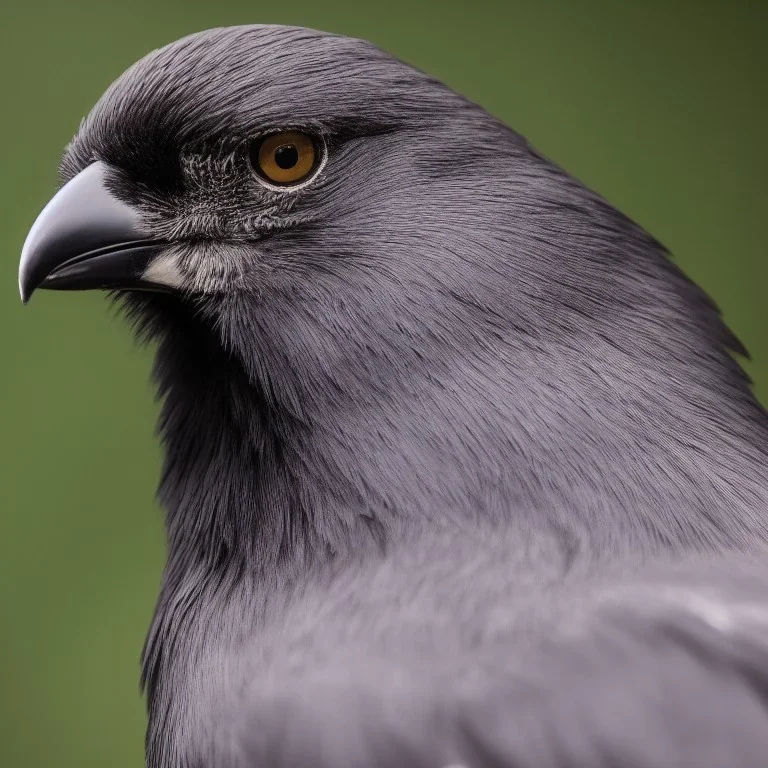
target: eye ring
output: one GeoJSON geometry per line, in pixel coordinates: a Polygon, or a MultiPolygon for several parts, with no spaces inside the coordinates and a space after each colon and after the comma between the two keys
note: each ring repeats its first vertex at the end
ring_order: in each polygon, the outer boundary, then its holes
{"type": "Polygon", "coordinates": [[[319,139],[299,130],[287,130],[270,133],[253,141],[249,147],[249,157],[250,163],[260,182],[269,187],[281,189],[297,188],[309,182],[317,173],[325,158],[325,146],[319,139]]]}

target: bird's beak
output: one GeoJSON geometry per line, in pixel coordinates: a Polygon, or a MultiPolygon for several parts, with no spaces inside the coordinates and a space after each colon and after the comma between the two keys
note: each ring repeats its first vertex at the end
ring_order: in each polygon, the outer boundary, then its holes
{"type": "Polygon", "coordinates": [[[99,161],[90,165],[61,188],[41,212],[28,234],[22,250],[19,271],[19,285],[22,301],[26,303],[36,288],[74,290],[79,289],[164,288],[145,278],[148,267],[163,248],[163,243],[149,238],[142,228],[138,211],[115,197],[107,188],[106,181],[109,169],[106,163],[99,161]]]}

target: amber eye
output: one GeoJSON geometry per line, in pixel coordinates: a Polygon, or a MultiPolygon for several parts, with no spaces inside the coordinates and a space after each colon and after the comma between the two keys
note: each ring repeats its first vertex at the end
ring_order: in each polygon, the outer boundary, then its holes
{"type": "Polygon", "coordinates": [[[319,154],[314,140],[308,135],[298,131],[286,131],[269,135],[253,144],[250,150],[250,158],[253,168],[262,178],[271,183],[282,186],[295,185],[307,179],[317,167],[319,154]]]}

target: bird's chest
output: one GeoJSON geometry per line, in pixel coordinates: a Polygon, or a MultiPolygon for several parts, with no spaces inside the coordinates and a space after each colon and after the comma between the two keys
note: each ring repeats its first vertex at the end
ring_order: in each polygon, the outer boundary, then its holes
{"type": "Polygon", "coordinates": [[[154,636],[155,670],[150,683],[150,715],[147,734],[147,768],[203,768],[211,764],[225,768],[233,764],[225,732],[236,714],[237,683],[246,675],[246,647],[249,661],[258,651],[259,633],[255,627],[259,610],[241,589],[233,589],[225,597],[209,589],[182,591],[159,608],[152,632],[154,636]]]}

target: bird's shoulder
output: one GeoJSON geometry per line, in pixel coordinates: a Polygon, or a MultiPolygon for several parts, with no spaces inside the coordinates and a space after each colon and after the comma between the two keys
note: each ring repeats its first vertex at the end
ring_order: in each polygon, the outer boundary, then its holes
{"type": "Polygon", "coordinates": [[[681,560],[596,573],[562,569],[553,555],[550,568],[532,575],[523,567],[524,553],[504,561],[495,550],[462,563],[451,559],[462,552],[455,543],[446,557],[424,556],[432,564],[426,572],[415,553],[381,559],[379,565],[306,591],[294,603],[259,668],[234,702],[235,741],[248,766],[355,766],[470,767],[511,766],[518,768],[631,765],[643,768],[672,765],[711,768],[729,765],[760,768],[768,752],[768,558],[735,553],[703,554],[681,560]]]}

